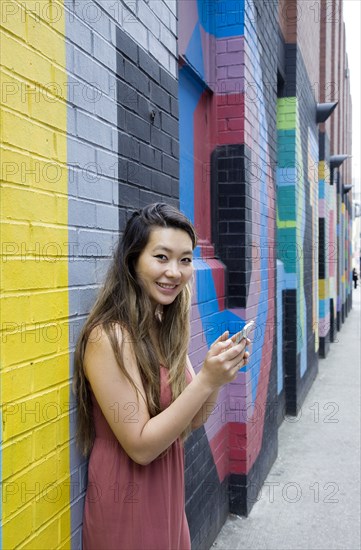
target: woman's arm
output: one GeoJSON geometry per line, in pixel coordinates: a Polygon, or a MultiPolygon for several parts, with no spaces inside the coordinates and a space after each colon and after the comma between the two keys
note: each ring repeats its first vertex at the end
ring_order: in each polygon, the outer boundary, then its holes
{"type": "MultiPolygon", "coordinates": [[[[195,416],[193,417],[191,425],[193,430],[197,429],[203,425],[207,420],[214,410],[217,405],[217,399],[220,388],[214,390],[203,404],[195,416]]],[[[189,356],[187,356],[187,367],[192,376],[192,380],[197,376],[192,366],[189,356]]]]}
{"type": "MultiPolygon", "coordinates": [[[[173,403],[163,411],[151,419],[146,404],[144,389],[129,338],[124,338],[124,366],[135,383],[144,399],[137,400],[136,392],[118,366],[109,340],[106,334],[98,329],[94,329],[97,338],[90,336],[86,348],[84,360],[85,371],[98,403],[113,432],[126,453],[136,462],[142,465],[146,465],[156,458],[173,443],[191,422],[201,407],[217,389],[237,376],[239,363],[242,359],[245,344],[234,345],[225,351],[226,346],[225,342],[218,342],[208,352],[202,369],[173,403]]],[[[124,334],[119,328],[120,344],[124,334]]]]}

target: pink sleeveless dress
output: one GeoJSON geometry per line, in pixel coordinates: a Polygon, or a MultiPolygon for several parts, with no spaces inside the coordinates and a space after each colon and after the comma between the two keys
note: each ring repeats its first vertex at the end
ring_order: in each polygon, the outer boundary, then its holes
{"type": "MultiPolygon", "coordinates": [[[[191,546],[189,530],[185,512],[184,475],[184,450],[178,438],[166,451],[145,467],[136,463],[125,452],[115,437],[92,393],[96,439],[89,459],[88,474],[88,485],[86,494],[83,521],[83,550],[190,550],[191,546]]],[[[171,403],[171,389],[168,383],[168,370],[161,365],[161,409],[165,409],[171,403]]],[[[187,384],[192,380],[191,374],[186,370],[187,384]]]]}

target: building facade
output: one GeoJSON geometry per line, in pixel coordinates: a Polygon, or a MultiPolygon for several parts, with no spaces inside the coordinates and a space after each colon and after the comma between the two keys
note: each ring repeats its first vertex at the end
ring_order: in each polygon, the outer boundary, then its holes
{"type": "Polygon", "coordinates": [[[318,370],[318,358],[326,356],[352,306],[352,241],[351,151],[352,112],[341,0],[302,1],[296,0],[90,0],[82,3],[76,0],[4,1],[1,7],[2,217],[2,333],[1,409],[2,548],[81,548],[81,532],[87,465],[75,447],[75,409],[71,386],[75,340],[97,293],[116,242],[132,212],[150,202],[163,201],[176,205],[194,222],[200,241],[195,253],[195,284],[192,304],[190,358],[197,372],[210,345],[226,328],[235,333],[251,318],[256,322],[249,363],[234,382],[221,389],[217,405],[204,426],[191,434],[186,445],[186,510],[194,549],[210,547],[230,511],[247,517],[278,452],[277,430],[286,415],[297,415],[318,370]]]}

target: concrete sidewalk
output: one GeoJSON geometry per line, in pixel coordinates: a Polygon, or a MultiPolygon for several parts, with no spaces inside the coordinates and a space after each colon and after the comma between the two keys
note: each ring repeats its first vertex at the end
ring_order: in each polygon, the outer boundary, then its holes
{"type": "Polygon", "coordinates": [[[319,549],[360,550],[360,355],[361,342],[360,319],[360,287],[353,291],[353,308],[337,336],[338,341],[332,344],[327,358],[319,360],[319,373],[308,394],[298,417],[287,417],[279,429],[279,450],[277,459],[248,518],[230,515],[211,549],[238,550],[274,550],[319,549]]]}

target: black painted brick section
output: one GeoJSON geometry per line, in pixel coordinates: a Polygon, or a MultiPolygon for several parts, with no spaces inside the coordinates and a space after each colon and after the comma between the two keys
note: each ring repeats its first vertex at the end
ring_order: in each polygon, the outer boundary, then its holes
{"type": "Polygon", "coordinates": [[[149,202],[164,201],[179,208],[179,174],[178,101],[178,82],[159,65],[121,29],[117,28],[116,34],[117,42],[117,94],[118,112],[119,194],[119,225],[121,231],[128,216],[123,214],[143,206],[149,202]],[[151,117],[152,111],[155,116],[151,117]]]}
{"type": "Polygon", "coordinates": [[[218,146],[212,154],[211,166],[212,212],[213,217],[212,232],[212,240],[215,246],[216,256],[223,262],[227,269],[227,288],[226,292],[227,300],[227,307],[246,307],[251,270],[251,210],[243,208],[245,195],[250,197],[251,190],[249,182],[243,177],[247,172],[250,153],[245,145],[234,145],[230,146],[218,146]],[[219,174],[225,176],[220,178],[219,174]],[[233,183],[228,183],[229,179],[233,183]]]}

